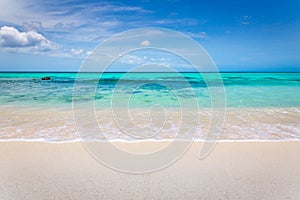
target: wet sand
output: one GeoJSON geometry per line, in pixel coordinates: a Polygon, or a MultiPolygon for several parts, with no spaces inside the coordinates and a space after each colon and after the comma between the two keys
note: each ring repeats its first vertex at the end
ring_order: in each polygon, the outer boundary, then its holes
{"type": "MultiPolygon", "coordinates": [[[[197,115],[197,110],[174,108],[165,109],[164,112],[157,111],[149,113],[149,109],[131,109],[128,116],[128,110],[123,108],[117,109],[113,114],[110,109],[104,108],[94,110],[98,121],[91,128],[99,128],[105,134],[106,138],[98,135],[94,136],[97,138],[115,140],[132,140],[128,135],[132,135],[147,139],[163,140],[175,138],[177,133],[181,138],[191,140],[192,138],[202,140],[206,139],[211,123],[221,128],[222,124],[212,120],[212,111],[209,109],[199,109],[197,115]],[[178,132],[183,124],[187,127],[184,131],[178,132]],[[198,118],[198,124],[194,119],[198,118]],[[127,135],[122,132],[129,133],[127,135]],[[149,131],[150,135],[146,135],[149,131]],[[158,133],[154,135],[151,133],[158,133]]],[[[71,141],[78,140],[79,136],[73,118],[73,111],[71,107],[27,106],[0,106],[0,141],[15,140],[31,140],[58,141],[71,141]]],[[[227,108],[225,113],[220,112],[219,117],[220,121],[224,120],[222,132],[218,140],[289,140],[300,139],[300,107],[281,107],[276,108],[227,108]]],[[[81,115],[77,118],[77,125],[86,122],[88,130],[91,121],[95,118],[94,112],[89,113],[84,106],[82,109],[77,112],[81,115]]],[[[215,109],[215,113],[218,114],[218,109],[215,109]]]]}

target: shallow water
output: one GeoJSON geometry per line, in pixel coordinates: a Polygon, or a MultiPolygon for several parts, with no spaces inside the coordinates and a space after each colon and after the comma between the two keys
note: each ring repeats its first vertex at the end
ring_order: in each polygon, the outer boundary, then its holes
{"type": "MultiPolygon", "coordinates": [[[[81,74],[78,80],[75,73],[0,73],[0,140],[37,140],[51,142],[62,142],[79,140],[83,135],[78,133],[73,119],[72,100],[76,101],[75,105],[88,104],[94,106],[96,119],[99,127],[92,127],[100,130],[103,134],[89,135],[90,139],[101,139],[134,141],[139,140],[166,140],[178,138],[185,139],[205,140],[209,134],[216,134],[215,139],[228,140],[289,140],[300,139],[300,73],[225,73],[221,74],[224,86],[217,79],[217,74],[209,73],[201,75],[194,73],[175,74],[171,73],[105,73],[98,81],[98,74],[92,73],[81,74]],[[227,108],[226,116],[221,113],[225,120],[222,134],[209,132],[212,121],[211,98],[210,93],[212,89],[225,87],[226,95],[225,101],[227,108]],[[50,81],[39,80],[45,76],[51,77],[50,81]],[[189,128],[180,131],[183,125],[189,128]],[[200,107],[198,111],[193,101],[200,107]],[[73,91],[75,83],[77,90],[73,91]],[[196,118],[198,125],[194,124],[196,118]]],[[[89,124],[91,119],[82,117],[82,122],[89,124]]],[[[79,112],[86,113],[88,108],[83,106],[79,112]]],[[[223,108],[214,108],[219,111],[223,108]]]]}
{"type": "MultiPolygon", "coordinates": [[[[130,106],[140,106],[142,107],[155,104],[162,104],[163,106],[174,107],[179,106],[178,102],[178,98],[191,99],[196,97],[200,107],[211,107],[211,102],[209,89],[223,87],[220,83],[215,73],[204,73],[202,76],[196,73],[132,73],[128,74],[122,73],[104,73],[99,82],[99,74],[93,73],[88,73],[82,74],[76,79],[77,73],[0,73],[0,105],[12,104],[23,105],[44,105],[71,104],[74,86],[75,82],[77,87],[76,96],[75,100],[84,102],[88,100],[95,100],[97,104],[105,107],[110,106],[112,94],[118,94],[113,97],[118,101],[117,99],[129,94],[131,95],[130,106]],[[51,81],[43,81],[39,79],[45,76],[51,77],[51,81]],[[209,84],[209,88],[207,86],[207,81],[209,84]]],[[[221,73],[226,93],[226,104],[230,107],[295,107],[300,106],[300,73],[221,73]]]]}

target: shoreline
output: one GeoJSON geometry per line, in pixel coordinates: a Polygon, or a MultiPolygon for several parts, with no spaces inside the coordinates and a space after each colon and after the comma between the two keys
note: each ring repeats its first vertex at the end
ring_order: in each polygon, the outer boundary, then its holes
{"type": "Polygon", "coordinates": [[[168,142],[180,142],[201,143],[209,142],[222,143],[253,143],[261,143],[259,142],[265,143],[269,143],[276,142],[274,143],[281,142],[300,142],[300,139],[279,139],[275,140],[269,139],[233,139],[208,140],[199,139],[191,141],[187,139],[188,140],[173,140],[169,139],[155,140],[140,140],[136,141],[132,140],[133,141],[127,140],[121,140],[123,139],[117,140],[109,140],[91,141],[83,142],[81,139],[69,141],[47,141],[36,139],[31,139],[33,140],[27,139],[0,139],[0,145],[1,143],[10,142],[22,142],[26,143],[31,142],[35,143],[56,144],[61,144],[78,143],[99,142],[120,143],[129,143],[127,144],[134,143],[143,143],[156,142],[158,143],[163,142],[161,143],[168,142]]]}
{"type": "MultiPolygon", "coordinates": [[[[2,109],[0,116],[1,121],[0,136],[0,140],[42,140],[46,142],[75,141],[85,137],[85,135],[78,135],[78,130],[100,127],[101,134],[90,137],[102,140],[108,139],[114,141],[130,141],[136,137],[143,139],[166,140],[173,140],[178,135],[177,139],[182,139],[202,141],[206,138],[212,122],[212,112],[207,109],[202,109],[197,114],[188,109],[184,115],[188,117],[183,121],[181,112],[169,108],[164,116],[159,111],[150,113],[155,117],[149,118],[149,113],[146,109],[141,110],[137,109],[130,112],[130,117],[131,121],[128,121],[129,117],[119,117],[127,113],[125,109],[118,110],[118,118],[117,124],[112,111],[107,109],[97,111],[94,116],[98,123],[93,124],[89,124],[91,120],[85,118],[85,109],[79,110],[80,117],[84,118],[81,125],[74,122],[74,114],[72,109],[60,108],[52,108],[44,109],[40,107],[31,107],[20,109],[13,107],[6,107],[0,106],[2,109]],[[152,118],[157,120],[156,125],[150,126],[154,128],[149,131],[157,134],[149,135],[145,132],[143,127],[149,126],[152,118]],[[189,129],[180,130],[183,122],[189,129]],[[155,128],[160,128],[160,131],[156,133],[155,128]],[[198,122],[195,122],[195,116],[198,117],[198,122]],[[163,126],[158,122],[164,122],[163,126]],[[123,126],[119,127],[120,123],[123,126]]],[[[300,128],[298,120],[300,112],[300,107],[291,107],[287,108],[247,108],[241,109],[237,108],[233,109],[227,108],[226,113],[224,117],[222,133],[211,139],[219,138],[222,141],[243,141],[272,140],[270,141],[296,140],[300,139],[299,132],[300,128]]]]}

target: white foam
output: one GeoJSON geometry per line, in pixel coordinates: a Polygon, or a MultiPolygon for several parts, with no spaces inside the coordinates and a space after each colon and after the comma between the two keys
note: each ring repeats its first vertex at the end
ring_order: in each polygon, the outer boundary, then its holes
{"type": "Polygon", "coordinates": [[[277,140],[257,139],[251,139],[245,140],[247,139],[239,140],[211,140],[197,139],[193,140],[183,139],[178,140],[166,139],[157,140],[153,139],[145,140],[124,140],[120,139],[108,140],[95,140],[85,141],[85,142],[80,139],[73,140],[59,141],[54,141],[46,140],[42,138],[38,138],[40,139],[0,139],[0,142],[33,142],[48,143],[53,144],[74,143],[78,143],[99,142],[108,142],[112,143],[116,142],[129,143],[150,142],[180,142],[178,141],[184,142],[188,142],[192,143],[197,142],[213,142],[220,143],[218,142],[224,143],[222,142],[231,143],[237,143],[260,142],[264,143],[265,142],[276,142],[274,143],[281,142],[296,142],[300,141],[300,139],[285,139],[277,140]]]}
{"type": "MultiPolygon", "coordinates": [[[[247,108],[243,109],[237,108],[227,110],[227,118],[223,128],[223,134],[219,136],[215,134],[215,138],[219,138],[219,141],[294,141],[300,140],[300,108],[247,108]]],[[[81,141],[80,136],[72,119],[73,114],[71,110],[61,109],[48,109],[50,110],[38,109],[34,110],[26,108],[27,109],[5,108],[0,114],[1,119],[0,124],[0,141],[31,141],[51,143],[62,143],[77,142],[81,141]]],[[[105,133],[106,139],[103,135],[100,141],[142,142],[140,141],[173,141],[179,131],[180,122],[178,113],[169,111],[171,117],[167,127],[160,133],[149,139],[137,140],[121,132],[118,127],[111,118],[109,111],[105,110],[98,113],[104,117],[100,123],[101,127],[105,133]]],[[[204,142],[208,133],[209,117],[204,117],[209,115],[208,110],[203,110],[203,112],[199,112],[200,116],[200,124],[195,134],[193,134],[193,128],[180,135],[180,139],[188,141],[194,140],[204,142]]],[[[130,131],[135,133],[135,129],[133,126],[130,131]]],[[[96,134],[93,138],[99,138],[96,134]]],[[[89,139],[92,141],[98,141],[99,140],[89,139]]]]}

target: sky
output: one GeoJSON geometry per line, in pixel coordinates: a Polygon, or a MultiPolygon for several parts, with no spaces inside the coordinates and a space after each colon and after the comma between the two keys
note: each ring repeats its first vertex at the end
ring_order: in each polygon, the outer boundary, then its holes
{"type": "MultiPolygon", "coordinates": [[[[300,71],[300,0],[236,0],[222,1],[158,0],[101,1],[97,0],[62,0],[58,1],[48,0],[0,0],[0,71],[77,71],[83,62],[99,44],[113,35],[131,29],[149,27],[167,28],[180,32],[192,38],[204,48],[216,64],[220,71],[300,71]]],[[[173,56],[162,52],[150,53],[145,52],[139,53],[134,52],[124,56],[116,65],[119,71],[127,71],[132,65],[137,65],[145,61],[161,61],[176,66],[182,71],[187,70],[186,66],[180,65],[181,61],[173,56]]],[[[146,37],[143,46],[150,45],[146,37]]]]}

